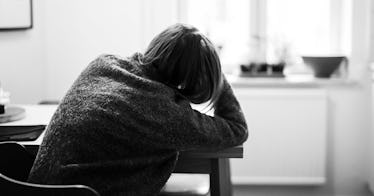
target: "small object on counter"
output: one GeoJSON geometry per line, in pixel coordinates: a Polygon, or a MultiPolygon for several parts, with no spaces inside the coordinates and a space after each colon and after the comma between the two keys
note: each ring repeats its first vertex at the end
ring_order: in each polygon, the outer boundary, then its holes
{"type": "Polygon", "coordinates": [[[315,77],[320,78],[328,78],[338,71],[340,71],[341,72],[337,74],[340,76],[344,76],[346,74],[348,67],[348,58],[344,56],[302,56],[302,57],[304,64],[308,66],[313,70],[315,77]]]}
{"type": "Polygon", "coordinates": [[[240,65],[241,70],[240,75],[240,76],[245,77],[284,77],[283,71],[285,66],[285,64],[283,63],[274,64],[264,63],[253,63],[253,62],[248,65],[240,65]]]}
{"type": "Polygon", "coordinates": [[[8,109],[10,109],[6,106],[10,101],[9,96],[10,98],[10,93],[4,91],[0,82],[0,123],[5,122],[14,121],[12,120],[23,118],[23,115],[20,116],[21,113],[24,113],[24,109],[18,109],[20,108],[15,109],[12,107],[11,107],[9,112],[8,109]]]}
{"type": "Polygon", "coordinates": [[[0,104],[0,114],[4,114],[5,112],[5,105],[0,104]]]}
{"type": "Polygon", "coordinates": [[[0,114],[4,114],[5,112],[5,105],[9,103],[10,99],[9,98],[9,92],[5,92],[2,88],[0,83],[0,114]]]}

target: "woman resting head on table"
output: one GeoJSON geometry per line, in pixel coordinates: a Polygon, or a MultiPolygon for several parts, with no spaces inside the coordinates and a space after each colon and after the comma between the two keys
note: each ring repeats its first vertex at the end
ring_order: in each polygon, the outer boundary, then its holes
{"type": "Polygon", "coordinates": [[[222,149],[242,144],[247,138],[247,126],[239,104],[229,84],[221,72],[220,60],[212,43],[194,27],[182,24],[176,24],[169,27],[154,38],[144,54],[137,53],[128,58],[112,55],[102,55],[88,65],[74,83],[61,102],[47,128],[46,133],[29,176],[29,182],[48,184],[85,184],[95,189],[102,195],[124,195],[128,196],[157,195],[170,176],[175,166],[180,151],[213,148],[222,149]],[[200,104],[208,101],[214,109],[214,116],[208,116],[192,109],[190,103],[200,104]]]}

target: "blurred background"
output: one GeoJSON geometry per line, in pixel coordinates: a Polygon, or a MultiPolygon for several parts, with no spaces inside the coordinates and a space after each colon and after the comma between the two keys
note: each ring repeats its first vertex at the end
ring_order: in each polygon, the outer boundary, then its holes
{"type": "Polygon", "coordinates": [[[0,0],[0,80],[2,88],[10,94],[10,103],[21,104],[35,104],[43,100],[60,100],[83,69],[96,57],[105,53],[129,56],[136,52],[143,52],[153,37],[168,26],[178,22],[192,24],[209,37],[216,46],[222,62],[222,68],[229,78],[240,101],[250,127],[250,138],[244,145],[244,159],[231,161],[232,178],[235,195],[330,195],[348,195],[352,196],[371,195],[374,188],[374,137],[373,120],[372,75],[371,64],[374,60],[374,1],[368,0],[157,0],[32,0],[32,27],[22,29],[6,28],[14,13],[3,7],[12,0],[0,0]],[[322,63],[307,63],[303,57],[344,57],[330,75],[319,77],[315,68],[322,63]]]}

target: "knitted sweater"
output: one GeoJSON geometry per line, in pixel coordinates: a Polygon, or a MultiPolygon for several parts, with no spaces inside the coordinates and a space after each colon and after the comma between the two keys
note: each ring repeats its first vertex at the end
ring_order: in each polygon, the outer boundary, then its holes
{"type": "Polygon", "coordinates": [[[127,59],[111,55],[103,55],[92,62],[81,74],[64,97],[49,124],[29,177],[30,182],[46,184],[82,184],[90,186],[104,196],[123,195],[130,196],[157,195],[170,176],[175,166],[180,151],[203,148],[225,148],[241,144],[247,139],[247,127],[243,114],[230,86],[225,79],[223,90],[215,106],[214,117],[208,116],[192,109],[188,100],[176,90],[169,87],[160,82],[160,78],[153,66],[139,64],[140,53],[127,59]]]}

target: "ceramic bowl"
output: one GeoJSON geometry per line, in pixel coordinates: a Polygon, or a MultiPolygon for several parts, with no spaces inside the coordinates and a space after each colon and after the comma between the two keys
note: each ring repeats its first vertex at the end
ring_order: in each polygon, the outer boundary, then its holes
{"type": "Polygon", "coordinates": [[[302,56],[304,63],[312,69],[314,73],[315,77],[322,78],[329,78],[339,67],[346,58],[345,56],[302,56]]]}

